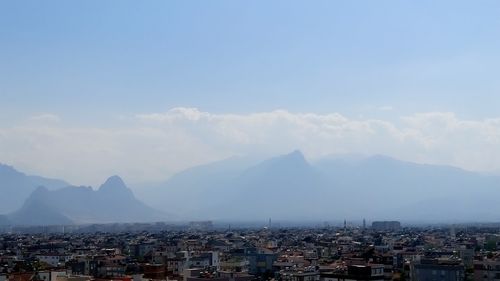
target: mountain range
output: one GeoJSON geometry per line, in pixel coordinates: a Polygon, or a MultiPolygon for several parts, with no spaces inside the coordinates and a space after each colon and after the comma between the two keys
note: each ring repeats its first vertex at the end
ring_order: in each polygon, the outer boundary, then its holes
{"type": "Polygon", "coordinates": [[[16,170],[11,166],[0,164],[0,191],[2,196],[0,196],[0,214],[12,211],[21,206],[28,196],[39,186],[43,186],[50,190],[58,189],[69,185],[68,183],[62,180],[46,178],[38,176],[30,176],[16,170]]]}
{"type": "MultiPolygon", "coordinates": [[[[67,185],[57,188],[56,182],[63,186],[63,181],[45,179],[40,177],[28,176],[16,171],[12,167],[4,166],[4,175],[8,175],[7,179],[17,179],[9,182],[5,181],[1,187],[10,186],[4,190],[11,191],[10,195],[14,194],[14,198],[19,198],[30,190],[33,190],[16,210],[0,216],[0,225],[62,225],[92,223],[140,222],[164,221],[168,216],[164,213],[154,209],[136,199],[132,192],[118,176],[113,176],[107,179],[105,183],[100,186],[98,190],[94,190],[90,187],[67,185]],[[47,183],[52,184],[50,188],[44,187],[47,183]],[[29,180],[33,180],[29,186],[29,180]]],[[[0,181],[4,180],[0,176],[0,181]]]]}
{"type": "Polygon", "coordinates": [[[306,160],[300,151],[295,151],[289,154],[279,156],[257,163],[240,165],[246,161],[232,158],[227,160],[192,168],[173,176],[169,180],[150,189],[143,189],[139,196],[147,203],[158,208],[172,211],[177,210],[179,215],[187,218],[237,220],[264,220],[270,217],[287,220],[324,220],[348,218],[353,219],[397,219],[409,221],[500,221],[500,189],[500,177],[467,171],[454,167],[411,163],[383,156],[332,155],[311,163],[306,160]]]}
{"type": "MultiPolygon", "coordinates": [[[[454,167],[411,163],[383,156],[332,155],[313,162],[307,161],[299,150],[291,153],[260,161],[244,157],[235,157],[185,170],[156,185],[133,189],[138,199],[118,176],[111,177],[98,189],[71,186],[57,187],[64,181],[43,179],[52,187],[38,187],[40,177],[27,176],[14,170],[20,184],[9,186],[9,190],[27,189],[25,201],[0,218],[0,224],[53,224],[155,221],[176,219],[185,220],[209,219],[220,220],[265,220],[270,217],[285,220],[300,220],[383,219],[426,222],[500,221],[500,177],[462,170],[454,167]],[[34,181],[28,187],[24,176],[34,181]]],[[[0,192],[7,186],[0,173],[0,192]]],[[[14,168],[8,167],[11,173],[14,168]]]]}

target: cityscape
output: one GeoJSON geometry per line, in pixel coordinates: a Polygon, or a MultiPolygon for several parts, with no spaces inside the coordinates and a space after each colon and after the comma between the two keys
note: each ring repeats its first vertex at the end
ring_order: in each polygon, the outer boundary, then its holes
{"type": "Polygon", "coordinates": [[[141,0],[0,0],[0,281],[499,281],[500,275],[500,1],[494,0],[141,0]]]}
{"type": "Polygon", "coordinates": [[[211,221],[196,221],[174,224],[156,223],[73,226],[29,227],[5,229],[0,236],[0,280],[78,281],[103,280],[137,281],[142,280],[235,281],[260,280],[313,281],[369,280],[497,280],[500,275],[500,224],[412,226],[406,226],[397,221],[381,221],[354,223],[345,220],[341,225],[325,222],[316,226],[300,226],[290,227],[276,226],[270,217],[267,224],[253,226],[229,225],[224,227],[211,221]]]}

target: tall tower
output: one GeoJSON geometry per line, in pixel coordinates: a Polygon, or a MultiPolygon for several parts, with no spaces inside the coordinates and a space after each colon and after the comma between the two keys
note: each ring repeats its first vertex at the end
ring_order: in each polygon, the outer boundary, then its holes
{"type": "Polygon", "coordinates": [[[270,219],[269,217],[268,225],[268,229],[271,229],[272,223],[271,217],[270,219]]]}
{"type": "Polygon", "coordinates": [[[367,230],[366,229],[366,221],[363,217],[363,231],[367,230]]]}
{"type": "Polygon", "coordinates": [[[344,219],[344,232],[347,232],[347,226],[346,219],[344,219]]]}

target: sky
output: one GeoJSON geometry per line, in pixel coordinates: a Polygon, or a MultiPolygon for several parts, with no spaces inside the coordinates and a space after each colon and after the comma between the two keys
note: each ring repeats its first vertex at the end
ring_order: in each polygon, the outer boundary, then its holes
{"type": "Polygon", "coordinates": [[[29,173],[66,179],[74,184],[97,185],[114,173],[133,183],[160,181],[185,168],[237,155],[273,155],[300,149],[310,160],[334,153],[384,154],[408,161],[450,165],[483,172],[500,171],[500,88],[500,16],[500,1],[144,1],[16,1],[0,1],[0,161],[29,173]]]}

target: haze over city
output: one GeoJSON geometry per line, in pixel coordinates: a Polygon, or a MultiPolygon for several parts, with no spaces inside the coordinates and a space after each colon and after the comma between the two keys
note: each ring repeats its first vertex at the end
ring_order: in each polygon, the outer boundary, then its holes
{"type": "Polygon", "coordinates": [[[216,219],[261,219],[275,215],[288,220],[335,219],[368,217],[390,219],[394,215],[413,221],[497,221],[498,217],[487,201],[499,194],[500,150],[499,82],[496,76],[499,64],[499,2],[483,1],[479,4],[462,1],[364,1],[250,1],[163,2],[101,1],[7,1],[0,3],[0,162],[4,171],[4,197],[0,213],[24,223],[61,222],[87,223],[132,220],[132,216],[98,217],[112,205],[108,200],[122,198],[134,206],[135,220],[216,219]],[[34,219],[32,215],[57,204],[54,198],[70,203],[77,189],[89,199],[77,210],[74,204],[56,206],[50,216],[34,219]],[[95,213],[82,213],[85,205],[94,204],[95,213]],[[258,205],[241,208],[250,197],[258,205]],[[423,210],[441,210],[436,216],[423,210]],[[230,215],[221,205],[235,209],[230,215]],[[297,209],[286,210],[291,201],[297,209]],[[351,209],[355,201],[364,206],[351,209]],[[323,208],[334,201],[332,209],[323,208]],[[81,190],[77,186],[92,186],[81,190]]]}
{"type": "Polygon", "coordinates": [[[500,281],[500,33],[500,1],[424,0],[255,0],[251,1],[131,0],[0,0],[0,281],[500,281]]]}

